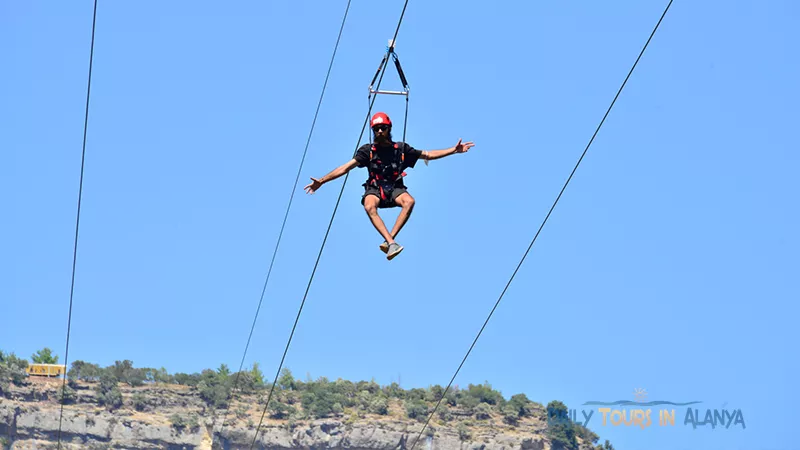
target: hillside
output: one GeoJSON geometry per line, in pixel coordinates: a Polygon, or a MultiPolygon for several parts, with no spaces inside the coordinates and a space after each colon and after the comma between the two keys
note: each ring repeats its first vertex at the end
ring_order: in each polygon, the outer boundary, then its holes
{"type": "MultiPolygon", "coordinates": [[[[595,447],[598,437],[589,430],[574,424],[547,424],[548,413],[564,407],[560,402],[551,402],[547,408],[519,393],[507,399],[487,384],[469,386],[465,389],[454,386],[442,400],[443,387],[438,386],[405,390],[396,384],[381,386],[374,382],[318,379],[298,380],[285,368],[274,390],[270,407],[264,412],[270,385],[265,383],[257,366],[239,374],[232,373],[224,366],[197,374],[168,374],[166,370],[136,369],[130,361],[120,361],[106,369],[77,360],[71,367],[61,430],[61,449],[125,448],[130,449],[229,449],[250,448],[263,415],[254,449],[325,449],[388,450],[392,449],[459,450],[515,449],[530,450],[568,449],[575,450],[613,449],[609,444],[595,447]],[[428,416],[441,398],[440,405],[418,443],[414,444],[428,416]]],[[[57,448],[62,380],[24,376],[24,360],[12,359],[0,353],[0,442],[4,449],[57,448]]]]}

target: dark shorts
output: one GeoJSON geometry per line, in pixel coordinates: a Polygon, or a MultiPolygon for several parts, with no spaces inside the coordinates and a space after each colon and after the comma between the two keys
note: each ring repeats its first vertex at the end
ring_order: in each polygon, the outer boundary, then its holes
{"type": "Polygon", "coordinates": [[[386,193],[386,199],[381,199],[381,194],[380,190],[376,187],[372,186],[366,186],[364,195],[362,197],[361,202],[362,206],[367,195],[374,195],[382,200],[379,203],[378,208],[390,208],[400,206],[395,203],[396,198],[404,193],[408,192],[406,187],[394,187],[391,193],[386,193]]]}

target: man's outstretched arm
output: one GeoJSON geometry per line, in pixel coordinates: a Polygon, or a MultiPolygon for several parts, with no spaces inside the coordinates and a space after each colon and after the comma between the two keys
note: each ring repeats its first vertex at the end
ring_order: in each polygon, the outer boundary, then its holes
{"type": "Polygon", "coordinates": [[[354,159],[351,160],[335,169],[321,178],[317,179],[311,177],[312,182],[304,188],[307,193],[312,194],[324,184],[328,182],[336,179],[342,176],[357,166],[358,162],[354,159]]]}
{"type": "Polygon", "coordinates": [[[470,148],[474,146],[474,142],[469,142],[462,144],[460,138],[458,143],[454,146],[447,149],[439,150],[427,150],[422,152],[420,158],[424,160],[433,160],[438,159],[457,153],[462,153],[467,152],[470,148]]]}

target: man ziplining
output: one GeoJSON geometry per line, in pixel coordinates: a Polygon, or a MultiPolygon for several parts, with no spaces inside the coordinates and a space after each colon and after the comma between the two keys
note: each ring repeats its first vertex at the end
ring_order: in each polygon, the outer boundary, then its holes
{"type": "Polygon", "coordinates": [[[373,225],[385,241],[379,246],[390,261],[404,249],[394,240],[407,221],[414,207],[415,200],[409,193],[403,181],[405,174],[404,170],[409,167],[413,168],[418,159],[433,160],[458,153],[464,153],[474,146],[473,142],[462,143],[460,138],[456,145],[447,149],[428,151],[417,150],[404,142],[393,142],[391,133],[392,122],[384,112],[374,114],[370,122],[374,137],[374,143],[361,145],[352,159],[319,179],[311,178],[312,182],[303,188],[308,194],[312,194],[324,184],[340,177],[356,167],[368,167],[368,180],[362,185],[366,188],[361,201],[373,225]],[[378,208],[402,207],[390,234],[378,213],[378,208]]]}

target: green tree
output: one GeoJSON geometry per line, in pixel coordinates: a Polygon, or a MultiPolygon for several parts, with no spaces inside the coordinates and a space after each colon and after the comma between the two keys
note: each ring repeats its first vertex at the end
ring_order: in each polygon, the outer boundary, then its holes
{"type": "Polygon", "coordinates": [[[254,393],[254,392],[263,385],[257,383],[255,377],[251,371],[243,371],[241,372],[237,372],[236,376],[231,376],[229,382],[231,383],[231,387],[233,387],[233,383],[235,383],[237,389],[241,392],[245,394],[250,394],[254,393]]]}
{"type": "Polygon", "coordinates": [[[254,383],[261,388],[264,384],[264,380],[262,371],[260,369],[258,362],[253,362],[252,368],[250,372],[252,376],[254,383]]]}
{"type": "Polygon", "coordinates": [[[105,406],[110,410],[118,408],[123,405],[123,399],[121,393],[118,388],[118,380],[112,370],[104,370],[100,377],[100,382],[96,389],[97,400],[100,405],[105,406]]]}
{"type": "Polygon", "coordinates": [[[425,400],[427,396],[427,393],[425,389],[418,388],[414,388],[407,391],[406,394],[406,400],[425,400]]]}
{"type": "Polygon", "coordinates": [[[403,399],[405,396],[405,391],[401,388],[397,382],[392,382],[391,384],[382,388],[383,393],[390,398],[394,398],[403,399]]]}
{"type": "Polygon", "coordinates": [[[168,373],[165,367],[162,367],[156,371],[153,376],[155,383],[171,383],[175,382],[174,377],[168,373]]]}
{"type": "Polygon", "coordinates": [[[332,385],[333,392],[336,394],[337,400],[344,407],[352,407],[358,404],[356,385],[349,380],[337,379],[332,385]]]}
{"type": "Polygon", "coordinates": [[[146,378],[145,370],[134,368],[132,360],[125,360],[123,361],[115,361],[114,365],[109,367],[116,379],[120,382],[124,382],[133,387],[142,386],[146,378]]]}
{"type": "Polygon", "coordinates": [[[595,450],[614,450],[614,446],[610,444],[611,443],[607,440],[606,439],[603,445],[598,444],[595,448],[595,450]]]}
{"type": "Polygon", "coordinates": [[[434,402],[438,402],[442,397],[444,393],[444,388],[438,384],[430,387],[427,392],[426,399],[428,401],[434,402]]]}
{"type": "Polygon", "coordinates": [[[516,410],[519,417],[527,417],[532,415],[532,410],[533,402],[530,401],[524,393],[513,395],[508,402],[508,405],[516,410]]]}
{"type": "Polygon", "coordinates": [[[59,358],[56,354],[54,357],[50,348],[45,347],[37,352],[38,353],[33,354],[31,358],[34,363],[41,364],[57,364],[59,358]]]}
{"type": "Polygon", "coordinates": [[[475,399],[479,402],[486,403],[492,405],[501,405],[504,403],[504,399],[502,395],[499,391],[493,389],[489,383],[485,382],[484,384],[473,385],[473,384],[468,385],[468,389],[467,392],[469,396],[475,399]]]}
{"type": "Polygon", "coordinates": [[[297,386],[294,378],[291,372],[288,368],[284,368],[281,370],[281,374],[278,380],[278,387],[284,390],[295,390],[297,386]]]}
{"type": "Polygon", "coordinates": [[[72,362],[71,368],[68,373],[68,377],[70,380],[91,381],[95,381],[99,380],[102,369],[96,364],[92,364],[81,360],[77,360],[72,362]]]}
{"type": "Polygon", "coordinates": [[[380,387],[373,379],[369,382],[361,380],[356,385],[357,391],[367,391],[371,394],[375,394],[382,389],[380,387]]]}
{"type": "Polygon", "coordinates": [[[574,425],[568,417],[568,409],[561,401],[552,401],[546,406],[547,414],[547,434],[550,439],[553,450],[578,450],[578,445],[574,425]]]}
{"type": "Polygon", "coordinates": [[[227,408],[230,391],[230,388],[227,377],[207,368],[200,375],[200,380],[197,384],[197,388],[200,396],[209,406],[213,406],[217,408],[227,408]]]}

